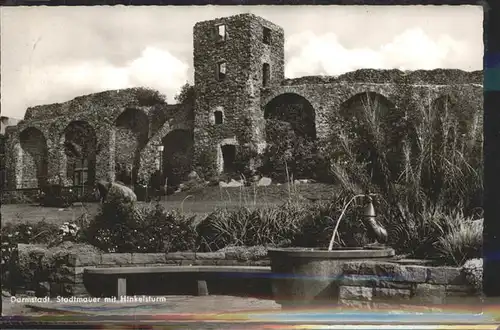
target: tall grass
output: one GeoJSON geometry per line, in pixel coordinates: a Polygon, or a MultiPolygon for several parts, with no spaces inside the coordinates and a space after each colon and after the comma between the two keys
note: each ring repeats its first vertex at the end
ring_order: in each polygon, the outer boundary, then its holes
{"type": "MultiPolygon", "coordinates": [[[[460,102],[452,95],[436,101],[426,98],[422,99],[418,92],[411,85],[400,84],[398,94],[397,107],[391,108],[381,98],[364,97],[359,107],[340,120],[339,133],[332,137],[332,170],[339,184],[353,195],[368,189],[380,193],[382,198],[377,209],[389,231],[391,243],[401,250],[425,257],[431,246],[440,237],[447,234],[451,228],[443,219],[455,214],[457,210],[463,211],[466,216],[473,215],[474,210],[481,207],[482,183],[482,126],[480,109],[476,109],[462,96],[460,102]]],[[[460,92],[459,85],[455,90],[460,92]]]]}

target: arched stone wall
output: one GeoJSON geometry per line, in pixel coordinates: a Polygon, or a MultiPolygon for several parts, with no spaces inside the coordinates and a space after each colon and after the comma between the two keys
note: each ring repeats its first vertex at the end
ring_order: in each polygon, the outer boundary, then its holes
{"type": "Polygon", "coordinates": [[[404,118],[404,113],[399,112],[395,104],[394,104],[383,95],[373,92],[362,92],[354,95],[340,105],[337,119],[339,123],[335,127],[331,134],[339,135],[339,142],[342,138],[341,135],[347,138],[349,142],[358,152],[355,156],[358,161],[367,164],[367,171],[372,174],[374,180],[378,180],[377,176],[381,175],[385,170],[375,160],[379,158],[378,152],[382,149],[387,157],[387,164],[389,173],[394,175],[395,180],[400,171],[402,150],[402,143],[398,143],[403,137],[403,132],[398,129],[398,125],[404,118]],[[385,149],[385,146],[391,146],[391,149],[385,149]]]}
{"type": "Polygon", "coordinates": [[[97,135],[95,130],[87,121],[77,120],[69,123],[64,130],[61,139],[60,144],[63,148],[63,153],[61,153],[61,162],[62,170],[70,184],[79,184],[92,185],[95,183],[96,175],[97,141],[97,135]],[[75,171],[80,172],[83,177],[79,178],[75,171]]]}
{"type": "Polygon", "coordinates": [[[147,144],[149,137],[149,118],[143,111],[133,108],[127,108],[116,118],[114,127],[115,133],[115,163],[116,179],[127,184],[132,184],[137,182],[140,165],[140,155],[141,151],[147,144]]]}
{"type": "Polygon", "coordinates": [[[283,121],[290,123],[296,134],[314,140],[316,137],[315,110],[309,101],[300,95],[293,93],[285,93],[277,96],[267,103],[264,108],[264,118],[269,119],[283,121]]]}
{"type": "Polygon", "coordinates": [[[48,177],[48,153],[47,140],[43,133],[39,129],[32,127],[26,127],[19,135],[20,148],[22,152],[19,158],[19,162],[17,165],[22,167],[21,175],[22,177],[21,182],[22,188],[34,188],[41,187],[47,183],[48,177]]]}

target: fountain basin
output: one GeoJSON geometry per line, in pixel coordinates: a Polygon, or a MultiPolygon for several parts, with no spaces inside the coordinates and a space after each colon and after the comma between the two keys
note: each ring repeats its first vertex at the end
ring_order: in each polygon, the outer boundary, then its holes
{"type": "Polygon", "coordinates": [[[390,248],[360,248],[337,248],[331,251],[324,249],[302,248],[277,248],[268,250],[273,277],[272,282],[273,295],[276,302],[282,305],[282,307],[319,304],[320,305],[337,303],[339,295],[339,281],[343,275],[343,265],[348,262],[368,260],[391,261],[396,253],[390,248]]]}

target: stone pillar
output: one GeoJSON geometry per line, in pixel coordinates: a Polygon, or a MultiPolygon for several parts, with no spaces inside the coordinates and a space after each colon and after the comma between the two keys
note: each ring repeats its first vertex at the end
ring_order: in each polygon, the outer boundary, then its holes
{"type": "Polygon", "coordinates": [[[484,62],[484,198],[483,259],[483,289],[486,296],[493,297],[500,297],[500,281],[498,277],[500,270],[500,207],[498,203],[500,197],[500,112],[498,106],[500,102],[500,74],[498,60],[500,52],[500,41],[497,34],[500,29],[500,3],[496,1],[490,1],[484,5],[484,46],[485,53],[484,62]]]}
{"type": "Polygon", "coordinates": [[[111,181],[111,182],[115,181],[115,138],[116,132],[114,128],[110,128],[103,132],[102,132],[98,139],[98,144],[102,144],[102,149],[96,158],[96,172],[95,176],[97,181],[102,180],[111,181]]]}
{"type": "Polygon", "coordinates": [[[7,161],[8,166],[7,168],[9,179],[8,178],[10,188],[17,189],[22,189],[23,173],[23,150],[19,142],[20,141],[15,141],[15,142],[12,148],[12,151],[9,156],[13,158],[7,161]]]}
{"type": "Polygon", "coordinates": [[[336,103],[332,104],[332,108],[327,111],[324,110],[323,107],[319,106],[315,109],[315,120],[316,136],[319,141],[326,141],[331,131],[331,124],[329,121],[328,114],[332,112],[339,113],[339,105],[336,103]]]}
{"type": "Polygon", "coordinates": [[[47,139],[48,167],[48,184],[61,184],[67,186],[71,184],[67,179],[66,162],[66,156],[64,148],[64,138],[60,139],[56,139],[58,138],[53,136],[47,139]]]}

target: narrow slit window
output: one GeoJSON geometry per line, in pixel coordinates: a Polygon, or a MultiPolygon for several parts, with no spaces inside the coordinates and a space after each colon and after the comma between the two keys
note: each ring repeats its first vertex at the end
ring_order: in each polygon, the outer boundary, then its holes
{"type": "Polygon", "coordinates": [[[225,41],[226,39],[226,26],[224,25],[218,25],[217,27],[217,31],[218,41],[225,41]]]}
{"type": "Polygon", "coordinates": [[[219,81],[224,79],[226,76],[226,62],[222,62],[218,63],[217,73],[217,77],[219,81]]]}
{"type": "Polygon", "coordinates": [[[264,27],[263,30],[263,43],[268,45],[271,44],[271,30],[268,28],[264,27]]]}
{"type": "Polygon", "coordinates": [[[270,79],[270,66],[268,63],[264,63],[262,69],[262,79],[263,87],[268,87],[270,79]]]}

